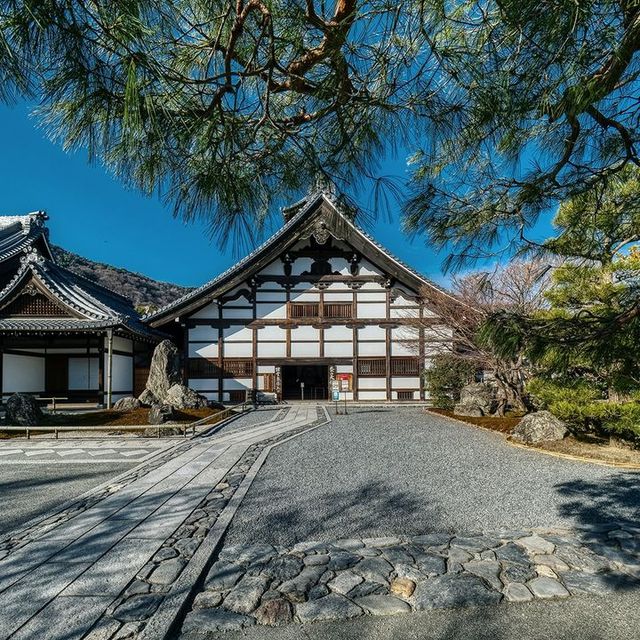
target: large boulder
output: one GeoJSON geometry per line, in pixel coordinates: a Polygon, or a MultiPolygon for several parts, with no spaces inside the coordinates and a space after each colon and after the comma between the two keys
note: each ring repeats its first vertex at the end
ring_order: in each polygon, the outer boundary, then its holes
{"type": "Polygon", "coordinates": [[[158,404],[159,400],[149,389],[145,389],[138,398],[138,400],[143,407],[150,407],[155,404],[158,404]]]}
{"type": "Polygon", "coordinates": [[[525,415],[515,428],[512,434],[512,439],[528,444],[533,444],[544,442],[561,440],[568,434],[568,430],[564,422],[560,420],[548,411],[544,410],[525,415]]]}
{"type": "Polygon", "coordinates": [[[5,404],[6,414],[6,424],[10,426],[33,426],[42,424],[43,414],[37,401],[34,397],[26,394],[16,393],[9,397],[5,404]]]}
{"type": "Polygon", "coordinates": [[[141,401],[131,396],[120,398],[113,406],[113,410],[123,412],[133,410],[142,407],[141,401]]]}
{"type": "Polygon", "coordinates": [[[152,358],[148,379],[146,385],[146,389],[150,391],[156,399],[163,400],[171,387],[176,384],[180,384],[182,380],[180,369],[180,355],[176,346],[170,340],[164,340],[156,346],[152,358]]]}
{"type": "Polygon", "coordinates": [[[184,385],[180,384],[175,384],[169,388],[163,399],[163,403],[171,406],[177,409],[194,409],[207,407],[207,399],[195,391],[184,385]]]}
{"type": "Polygon", "coordinates": [[[497,406],[497,391],[495,386],[485,383],[473,383],[465,386],[461,389],[459,402],[454,409],[454,414],[459,415],[472,415],[476,416],[489,415],[493,413],[497,406]]]}
{"type": "Polygon", "coordinates": [[[174,421],[177,418],[174,407],[166,404],[155,404],[151,406],[148,419],[149,424],[156,425],[163,424],[174,421]]]}

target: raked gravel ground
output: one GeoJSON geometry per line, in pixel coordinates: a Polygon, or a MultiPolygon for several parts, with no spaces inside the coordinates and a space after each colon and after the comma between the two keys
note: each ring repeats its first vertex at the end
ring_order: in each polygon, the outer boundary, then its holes
{"type": "Polygon", "coordinates": [[[333,416],[331,423],[273,449],[232,522],[224,545],[264,542],[289,546],[304,540],[330,540],[353,536],[409,535],[437,531],[470,532],[505,528],[570,526],[584,527],[613,520],[631,523],[640,521],[640,473],[552,457],[508,445],[501,436],[431,415],[418,408],[368,408],[352,409],[349,416],[333,416]]]}

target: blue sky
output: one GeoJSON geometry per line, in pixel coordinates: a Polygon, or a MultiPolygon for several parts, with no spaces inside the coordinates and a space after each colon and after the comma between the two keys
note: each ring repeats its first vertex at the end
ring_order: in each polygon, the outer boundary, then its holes
{"type": "MultiPolygon", "coordinates": [[[[101,167],[88,165],[85,153],[66,153],[60,147],[49,141],[30,116],[26,104],[12,107],[0,106],[0,131],[4,152],[0,157],[0,181],[2,188],[0,215],[14,215],[45,209],[50,217],[51,242],[88,258],[142,273],[156,279],[196,287],[231,265],[240,257],[230,247],[223,252],[208,236],[205,227],[200,223],[186,224],[172,216],[171,209],[154,197],[149,198],[136,191],[127,190],[101,167]]],[[[421,272],[442,284],[448,280],[441,272],[440,266],[443,256],[432,251],[420,237],[411,242],[400,230],[399,212],[395,210],[390,221],[381,216],[368,230],[394,254],[421,272]]],[[[404,174],[406,168],[403,157],[385,162],[385,173],[404,174]]]]}

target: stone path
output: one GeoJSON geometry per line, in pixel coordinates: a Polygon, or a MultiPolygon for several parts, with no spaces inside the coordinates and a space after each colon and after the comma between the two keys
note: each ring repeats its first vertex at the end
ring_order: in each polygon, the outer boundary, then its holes
{"type": "Polygon", "coordinates": [[[577,594],[603,594],[640,587],[640,529],[612,524],[589,532],[553,530],[500,531],[482,534],[460,535],[437,533],[409,537],[355,538],[326,542],[305,542],[288,549],[265,544],[225,548],[205,579],[203,590],[196,597],[182,627],[181,640],[195,640],[259,624],[271,626],[353,618],[366,614],[380,616],[416,611],[562,598],[577,594]]]}
{"type": "Polygon", "coordinates": [[[19,441],[13,440],[0,442],[0,464],[16,464],[87,463],[142,462],[175,445],[176,441],[167,439],[151,440],[138,438],[134,441],[124,441],[120,439],[102,439],[93,441],[84,438],[73,441],[68,440],[60,442],[51,439],[47,441],[19,441]]]}
{"type": "Polygon", "coordinates": [[[318,411],[314,405],[291,408],[284,418],[225,433],[195,439],[170,450],[159,463],[149,465],[128,482],[117,482],[101,491],[99,499],[66,511],[65,517],[52,516],[40,526],[31,527],[24,538],[14,534],[0,544],[0,640],[40,638],[72,640],[76,638],[124,638],[141,630],[145,620],[151,616],[207,535],[258,455],[253,449],[261,443],[270,442],[305,429],[318,422],[318,411]]]}

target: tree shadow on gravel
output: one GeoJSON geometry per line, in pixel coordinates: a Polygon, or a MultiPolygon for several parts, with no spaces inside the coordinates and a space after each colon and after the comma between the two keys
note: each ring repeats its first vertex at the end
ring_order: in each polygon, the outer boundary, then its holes
{"type": "MultiPolygon", "coordinates": [[[[424,511],[424,503],[382,481],[374,481],[356,488],[326,493],[312,505],[300,497],[300,503],[296,505],[294,492],[289,488],[257,487],[236,514],[227,535],[230,544],[243,544],[252,541],[262,541],[275,544],[292,545],[301,541],[317,539],[327,540],[350,536],[371,537],[386,535],[395,535],[400,531],[407,533],[400,524],[392,530],[388,530],[388,525],[380,525],[391,521],[402,522],[410,519],[418,509],[424,511]]],[[[434,522],[438,520],[438,510],[434,505],[432,514],[434,522]]]]}

